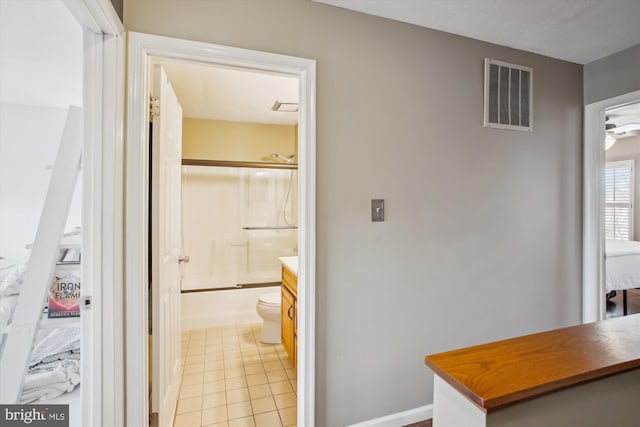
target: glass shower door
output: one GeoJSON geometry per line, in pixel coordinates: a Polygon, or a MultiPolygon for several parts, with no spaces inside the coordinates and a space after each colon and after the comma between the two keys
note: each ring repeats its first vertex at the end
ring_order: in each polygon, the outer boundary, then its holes
{"type": "Polygon", "coordinates": [[[191,262],[186,267],[182,290],[234,288],[242,285],[271,284],[280,280],[280,265],[277,257],[296,255],[297,249],[297,170],[217,166],[183,166],[183,229],[185,253],[191,255],[191,262]]]}

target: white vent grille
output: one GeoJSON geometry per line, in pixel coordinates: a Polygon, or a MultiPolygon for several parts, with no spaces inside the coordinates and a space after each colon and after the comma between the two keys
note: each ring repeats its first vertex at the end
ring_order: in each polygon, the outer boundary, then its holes
{"type": "Polygon", "coordinates": [[[485,57],[485,81],[484,114],[484,126],[488,127],[527,131],[532,131],[532,89],[533,81],[532,68],[503,62],[491,59],[485,57]]]}

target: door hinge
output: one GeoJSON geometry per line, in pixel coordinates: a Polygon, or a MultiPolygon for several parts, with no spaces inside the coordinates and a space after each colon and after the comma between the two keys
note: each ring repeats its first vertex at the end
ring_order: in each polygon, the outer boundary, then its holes
{"type": "Polygon", "coordinates": [[[160,102],[159,98],[155,97],[150,97],[150,112],[151,116],[155,116],[154,117],[159,115],[160,103],[160,102]]]}

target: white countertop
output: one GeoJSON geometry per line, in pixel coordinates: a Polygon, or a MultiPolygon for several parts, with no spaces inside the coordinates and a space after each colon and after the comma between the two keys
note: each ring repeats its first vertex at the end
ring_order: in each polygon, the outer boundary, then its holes
{"type": "Polygon", "coordinates": [[[298,264],[298,256],[291,256],[287,257],[280,257],[278,258],[284,267],[288,269],[297,276],[298,264]]]}

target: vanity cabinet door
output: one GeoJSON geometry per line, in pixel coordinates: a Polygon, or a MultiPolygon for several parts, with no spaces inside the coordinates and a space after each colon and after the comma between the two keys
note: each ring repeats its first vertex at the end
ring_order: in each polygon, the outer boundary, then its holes
{"type": "Polygon", "coordinates": [[[297,367],[297,360],[298,338],[298,330],[297,325],[298,327],[297,306],[297,298],[295,298],[294,301],[294,317],[293,321],[294,325],[293,342],[293,357],[290,357],[294,365],[294,367],[297,367]]]}
{"type": "Polygon", "coordinates": [[[295,349],[294,345],[295,323],[295,298],[289,290],[284,285],[281,288],[282,295],[281,308],[281,326],[282,334],[281,341],[284,348],[288,355],[290,360],[294,363],[294,357],[295,349]]]}

